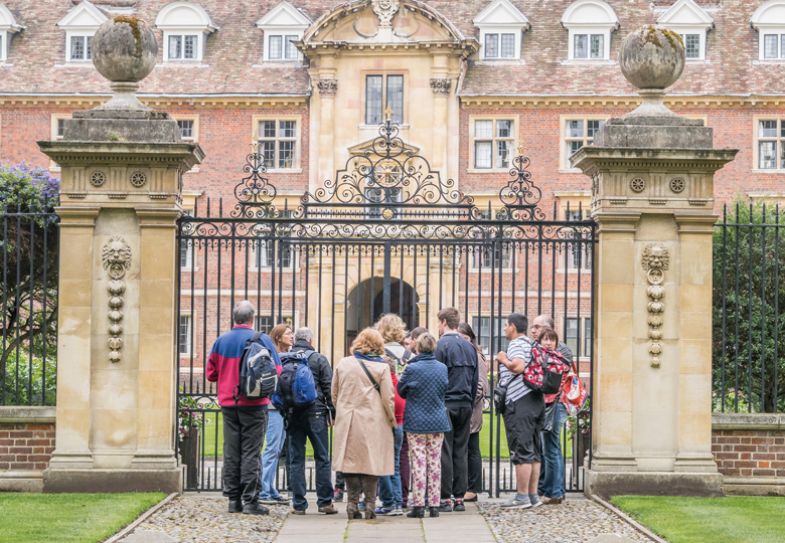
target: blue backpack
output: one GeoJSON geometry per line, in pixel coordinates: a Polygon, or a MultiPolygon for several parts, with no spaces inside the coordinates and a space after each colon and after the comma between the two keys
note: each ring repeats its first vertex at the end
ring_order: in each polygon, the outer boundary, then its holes
{"type": "Polygon", "coordinates": [[[312,350],[286,352],[281,354],[282,370],[278,380],[278,387],[272,399],[273,403],[277,408],[286,410],[295,408],[299,409],[310,406],[317,398],[317,390],[313,374],[307,360],[316,352],[312,350]]]}
{"type": "Polygon", "coordinates": [[[234,395],[235,403],[242,396],[250,400],[256,400],[271,396],[277,388],[278,375],[275,363],[269,350],[258,341],[262,332],[256,332],[254,336],[246,341],[240,359],[239,382],[234,395]]]}

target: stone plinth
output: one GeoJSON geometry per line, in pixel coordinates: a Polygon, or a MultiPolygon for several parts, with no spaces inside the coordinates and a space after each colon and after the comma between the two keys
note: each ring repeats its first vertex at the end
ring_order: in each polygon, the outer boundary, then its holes
{"type": "Polygon", "coordinates": [[[713,210],[713,174],[733,158],[737,151],[712,149],[712,130],[697,121],[670,116],[655,117],[636,116],[610,120],[602,126],[593,143],[572,156],[572,163],[592,178],[592,215],[598,224],[595,356],[592,363],[594,378],[592,456],[586,479],[586,492],[606,497],[621,494],[673,494],[716,495],[721,493],[721,478],[711,452],[711,389],[712,233],[716,217],[713,210]]]}
{"type": "Polygon", "coordinates": [[[199,146],[180,141],[176,122],[163,113],[140,110],[95,110],[76,114],[66,123],[64,140],[39,142],[40,149],[62,167],[60,218],[60,262],[56,446],[44,477],[45,491],[180,491],[181,469],[175,456],[176,346],[176,221],[180,214],[181,175],[204,157],[199,146]]]}

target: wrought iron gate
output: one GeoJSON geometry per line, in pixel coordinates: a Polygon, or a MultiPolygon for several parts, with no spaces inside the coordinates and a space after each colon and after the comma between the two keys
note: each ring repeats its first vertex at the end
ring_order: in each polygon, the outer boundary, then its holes
{"type": "MultiPolygon", "coordinates": [[[[221,489],[222,427],[213,384],[205,380],[204,367],[213,340],[231,327],[231,309],[236,302],[247,298],[257,306],[256,328],[266,331],[279,322],[312,328],[316,347],[333,362],[343,357],[356,334],[386,312],[398,313],[411,329],[420,325],[435,331],[437,311],[450,305],[458,308],[474,329],[483,348],[490,356],[506,347],[502,329],[507,313],[551,314],[561,337],[572,347],[581,376],[589,380],[593,324],[592,277],[595,224],[583,217],[583,209],[553,209],[550,219],[539,206],[542,191],[532,181],[526,156],[515,157],[509,178],[493,201],[480,205],[457,189],[453,180],[444,180],[415,149],[401,140],[395,125],[388,121],[381,126],[379,136],[358,150],[325,186],[304,194],[294,205],[279,200],[275,186],[266,178],[263,155],[251,154],[244,169],[248,175],[235,187],[232,204],[208,199],[179,222],[180,265],[178,342],[179,356],[178,430],[180,455],[188,466],[187,488],[197,490],[221,489]]],[[[494,494],[514,488],[514,474],[509,461],[501,421],[489,403],[480,443],[483,454],[483,487],[494,494]]],[[[582,490],[582,456],[588,448],[589,415],[588,411],[563,435],[568,490],[582,490]]],[[[279,488],[285,488],[285,471],[281,462],[279,488]]],[[[496,371],[490,372],[491,387],[498,380],[496,371]]]]}

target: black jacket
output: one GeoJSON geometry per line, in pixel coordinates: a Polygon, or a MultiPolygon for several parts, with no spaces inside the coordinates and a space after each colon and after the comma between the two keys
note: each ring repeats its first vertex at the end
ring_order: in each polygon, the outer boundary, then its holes
{"type": "Polygon", "coordinates": [[[448,384],[445,396],[445,403],[449,406],[472,406],[478,382],[478,369],[477,352],[474,346],[456,333],[446,333],[439,340],[434,354],[435,358],[446,365],[448,369],[448,384]]]}
{"type": "MultiPolygon", "coordinates": [[[[308,363],[315,380],[317,391],[317,398],[314,404],[309,407],[310,411],[319,410],[329,410],[331,418],[335,417],[335,409],[331,395],[332,369],[328,359],[321,353],[316,352],[308,358],[308,363]]],[[[308,343],[303,341],[299,341],[294,344],[291,350],[294,352],[310,350],[315,351],[314,347],[308,343]]]]}

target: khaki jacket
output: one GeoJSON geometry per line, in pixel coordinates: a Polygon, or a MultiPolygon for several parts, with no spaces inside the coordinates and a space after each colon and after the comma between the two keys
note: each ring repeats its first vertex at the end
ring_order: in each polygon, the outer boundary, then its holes
{"type": "Polygon", "coordinates": [[[335,367],[332,384],[332,395],[336,410],[333,449],[333,469],[349,474],[386,475],[394,475],[393,430],[396,424],[394,414],[394,392],[388,364],[381,362],[363,361],[376,382],[380,385],[380,394],[371,383],[356,358],[352,356],[341,359],[335,367]]]}

